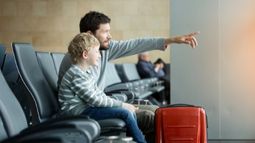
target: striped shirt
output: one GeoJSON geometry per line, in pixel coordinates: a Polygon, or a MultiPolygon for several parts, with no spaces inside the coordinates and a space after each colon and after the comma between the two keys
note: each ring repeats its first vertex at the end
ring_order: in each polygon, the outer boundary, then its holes
{"type": "Polygon", "coordinates": [[[61,107],[62,113],[62,114],[69,115],[80,115],[83,111],[89,107],[120,107],[122,106],[122,102],[109,97],[110,96],[106,96],[104,92],[99,88],[98,87],[95,78],[92,71],[92,67],[87,69],[88,70],[83,70],[77,66],[76,65],[72,65],[67,71],[63,77],[63,78],[59,87],[58,99],[61,107]]]}

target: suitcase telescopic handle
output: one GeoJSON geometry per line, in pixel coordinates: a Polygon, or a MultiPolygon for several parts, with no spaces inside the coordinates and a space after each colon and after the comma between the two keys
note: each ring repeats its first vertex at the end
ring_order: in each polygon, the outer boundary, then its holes
{"type": "Polygon", "coordinates": [[[172,104],[165,107],[196,107],[198,106],[188,104],[178,103],[176,104],[172,104]]]}

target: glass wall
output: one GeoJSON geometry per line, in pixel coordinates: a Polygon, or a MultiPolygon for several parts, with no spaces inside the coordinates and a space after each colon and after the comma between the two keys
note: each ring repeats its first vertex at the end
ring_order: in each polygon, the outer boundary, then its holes
{"type": "Polygon", "coordinates": [[[200,30],[198,37],[199,45],[196,49],[192,49],[184,45],[172,45],[171,52],[171,99],[173,103],[186,103],[198,105],[205,107],[208,115],[209,135],[209,139],[255,139],[255,48],[255,0],[250,0],[171,0],[170,5],[170,14],[171,18],[170,27],[172,36],[200,30]]]}

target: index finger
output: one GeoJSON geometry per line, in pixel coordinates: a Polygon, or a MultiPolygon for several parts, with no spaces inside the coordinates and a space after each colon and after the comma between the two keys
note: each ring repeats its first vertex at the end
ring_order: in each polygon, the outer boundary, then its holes
{"type": "Polygon", "coordinates": [[[187,35],[190,36],[194,36],[200,33],[198,30],[197,32],[193,32],[187,35]]]}
{"type": "Polygon", "coordinates": [[[195,37],[192,36],[192,40],[194,43],[194,47],[198,46],[198,43],[195,37]]]}

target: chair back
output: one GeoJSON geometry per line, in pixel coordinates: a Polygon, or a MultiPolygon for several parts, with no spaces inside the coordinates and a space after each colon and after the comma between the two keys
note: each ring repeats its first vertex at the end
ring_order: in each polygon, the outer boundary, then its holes
{"type": "Polygon", "coordinates": [[[109,86],[114,84],[121,83],[121,80],[118,74],[114,64],[112,63],[108,63],[106,67],[105,76],[106,74],[105,79],[105,87],[109,86]]]}
{"type": "Polygon", "coordinates": [[[0,90],[1,88],[0,97],[0,133],[1,133],[0,137],[0,141],[12,136],[19,134],[22,130],[28,127],[25,115],[18,101],[9,87],[2,73],[2,71],[0,71],[0,90]]]}
{"type": "Polygon", "coordinates": [[[59,111],[59,107],[57,101],[57,95],[54,94],[54,92],[46,80],[41,69],[37,60],[35,52],[33,49],[32,45],[28,43],[12,43],[13,50],[16,64],[19,73],[21,78],[29,92],[33,103],[35,107],[35,110],[31,109],[32,111],[32,115],[35,119],[36,118],[33,122],[37,121],[37,123],[45,120],[52,117],[59,111]]]}
{"type": "Polygon", "coordinates": [[[120,70],[118,71],[122,72],[123,78],[125,80],[124,82],[132,81],[136,80],[140,80],[142,78],[140,77],[135,64],[127,63],[126,63],[124,64],[118,65],[120,66],[119,68],[120,70]]]}
{"type": "Polygon", "coordinates": [[[4,62],[5,56],[5,50],[4,46],[0,44],[0,68],[1,70],[4,62]]]}
{"type": "Polygon", "coordinates": [[[38,62],[44,75],[50,86],[56,95],[58,93],[57,86],[57,81],[58,77],[53,60],[50,53],[48,52],[38,52],[37,50],[36,54],[38,62]]]}
{"type": "Polygon", "coordinates": [[[55,53],[51,53],[52,58],[54,63],[55,69],[57,73],[58,76],[59,72],[59,71],[61,63],[65,55],[64,53],[60,53],[54,52],[55,53]]]}

